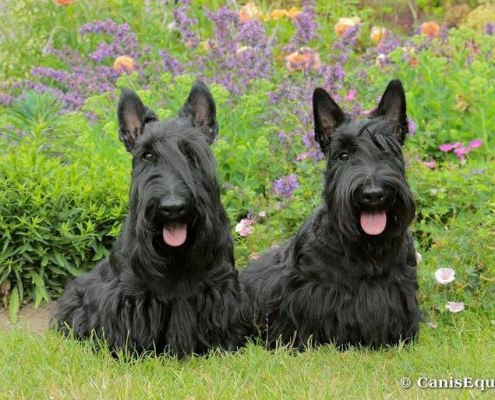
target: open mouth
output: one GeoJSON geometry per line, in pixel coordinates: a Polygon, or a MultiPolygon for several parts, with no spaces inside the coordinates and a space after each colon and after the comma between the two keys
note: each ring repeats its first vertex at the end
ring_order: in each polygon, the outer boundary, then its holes
{"type": "Polygon", "coordinates": [[[362,229],[366,234],[375,236],[379,235],[385,231],[387,224],[387,215],[386,211],[362,211],[360,217],[360,224],[362,229]]]}
{"type": "Polygon", "coordinates": [[[176,222],[171,222],[163,224],[163,240],[166,245],[173,247],[177,247],[181,246],[186,242],[187,238],[187,224],[176,222]]]}

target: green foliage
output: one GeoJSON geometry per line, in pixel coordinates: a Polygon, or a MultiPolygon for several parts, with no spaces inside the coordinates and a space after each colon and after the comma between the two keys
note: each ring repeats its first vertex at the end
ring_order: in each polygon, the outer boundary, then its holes
{"type": "MultiPolygon", "coordinates": [[[[442,155],[438,150],[438,145],[448,142],[460,141],[464,143],[476,139],[482,139],[488,154],[493,154],[495,147],[491,142],[491,138],[495,124],[495,116],[492,111],[495,89],[491,83],[495,76],[495,72],[490,61],[495,40],[494,36],[484,35],[481,39],[474,31],[467,29],[451,29],[445,42],[435,41],[433,45],[420,52],[399,48],[392,53],[391,58],[395,61],[398,75],[407,82],[407,98],[411,116],[417,122],[419,133],[414,138],[413,142],[417,150],[433,157],[456,159],[452,154],[442,155]],[[401,61],[405,56],[406,62],[401,61]]],[[[422,46],[427,38],[415,38],[416,44],[422,46]]]]}
{"type": "Polygon", "coordinates": [[[479,309],[490,312],[495,304],[494,284],[495,280],[495,255],[493,243],[495,243],[495,213],[493,200],[495,196],[495,176],[490,171],[485,163],[469,162],[462,166],[443,163],[438,170],[431,170],[419,164],[410,170],[410,181],[417,200],[418,212],[417,221],[413,226],[415,237],[418,242],[418,251],[424,255],[424,261],[419,270],[421,289],[421,303],[424,311],[429,319],[436,320],[440,319],[444,321],[449,319],[448,311],[444,307],[448,301],[464,302],[468,308],[479,309]],[[437,269],[446,267],[454,269],[456,274],[456,280],[444,287],[434,280],[434,273],[437,269]]]}
{"type": "Polygon", "coordinates": [[[68,162],[42,152],[36,138],[26,137],[20,144],[10,147],[9,152],[0,159],[0,284],[9,282],[11,287],[9,309],[14,315],[21,301],[33,300],[36,305],[59,295],[67,280],[89,268],[106,255],[126,211],[126,196],[128,184],[121,168],[102,158],[99,153],[86,154],[84,158],[68,162]]]}
{"type": "Polygon", "coordinates": [[[0,141],[0,147],[8,148],[12,144],[19,143],[24,139],[29,139],[32,147],[37,151],[54,156],[59,155],[67,160],[77,154],[76,140],[78,136],[78,131],[89,130],[89,126],[83,115],[76,113],[62,113],[62,103],[51,94],[28,91],[23,98],[14,102],[8,113],[0,114],[0,128],[7,141],[0,141]]]}

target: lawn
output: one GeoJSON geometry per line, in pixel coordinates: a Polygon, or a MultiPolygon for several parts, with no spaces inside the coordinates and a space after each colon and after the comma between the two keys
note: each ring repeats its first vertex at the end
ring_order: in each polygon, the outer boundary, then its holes
{"type": "Polygon", "coordinates": [[[212,148],[216,160],[223,204],[229,215],[238,269],[266,250],[292,236],[320,202],[325,161],[314,139],[311,94],[316,87],[324,87],[346,112],[356,118],[373,109],[390,79],[400,78],[406,90],[409,130],[404,149],[408,180],[417,202],[416,218],[411,227],[422,262],[418,267],[419,299],[424,316],[419,341],[413,345],[372,352],[362,348],[340,353],[330,346],[295,354],[284,348],[271,353],[252,343],[236,354],[220,354],[177,360],[166,357],[149,357],[138,360],[115,360],[104,351],[96,355],[88,345],[66,340],[53,333],[36,334],[17,329],[0,333],[0,398],[104,398],[492,398],[495,375],[495,115],[495,6],[473,0],[457,6],[448,1],[377,2],[350,0],[336,2],[290,1],[245,3],[228,1],[147,1],[38,0],[5,2],[0,17],[0,208],[0,289],[3,305],[14,322],[22,305],[30,302],[37,306],[57,299],[68,280],[89,269],[107,255],[127,212],[130,157],[117,138],[116,103],[122,87],[131,87],[162,119],[175,115],[196,78],[206,81],[215,97],[220,133],[212,148]],[[465,388],[432,388],[436,385],[459,386],[466,377],[465,388]],[[411,379],[411,388],[401,387],[401,378],[411,379]]]}
{"type": "Polygon", "coordinates": [[[340,352],[329,346],[296,355],[284,348],[270,353],[258,345],[250,344],[238,354],[212,354],[207,357],[179,360],[162,357],[148,357],[135,361],[115,360],[107,353],[94,354],[89,346],[64,339],[53,333],[38,335],[17,331],[2,334],[0,341],[2,348],[0,375],[1,398],[12,399],[50,398],[55,399],[154,399],[158,398],[223,399],[278,399],[285,398],[296,399],[361,398],[378,399],[457,398],[461,399],[490,398],[493,392],[495,364],[493,354],[495,350],[494,322],[481,315],[468,313],[454,321],[452,325],[431,329],[423,325],[419,341],[415,345],[374,352],[360,349],[340,352]],[[438,384],[454,385],[453,381],[472,377],[472,384],[478,387],[433,389],[426,386],[438,384]],[[411,379],[411,388],[403,388],[404,378],[411,379]]]}

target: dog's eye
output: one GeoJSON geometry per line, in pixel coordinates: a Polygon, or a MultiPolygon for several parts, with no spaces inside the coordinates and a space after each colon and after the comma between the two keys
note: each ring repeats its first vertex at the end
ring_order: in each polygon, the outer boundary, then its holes
{"type": "Polygon", "coordinates": [[[152,152],[144,152],[142,155],[142,159],[148,161],[152,161],[154,158],[154,156],[152,152]]]}
{"type": "Polygon", "coordinates": [[[341,153],[337,156],[338,160],[343,161],[348,161],[349,159],[349,154],[347,152],[343,152],[341,153]]]}

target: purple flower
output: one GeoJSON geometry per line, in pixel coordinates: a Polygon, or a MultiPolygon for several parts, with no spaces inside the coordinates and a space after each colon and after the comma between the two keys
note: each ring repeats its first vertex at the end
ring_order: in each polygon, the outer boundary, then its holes
{"type": "Polygon", "coordinates": [[[407,118],[408,126],[408,131],[410,135],[413,135],[415,132],[417,128],[415,121],[409,117],[407,118]]]}
{"type": "Polygon", "coordinates": [[[454,281],[455,279],[455,271],[451,268],[439,268],[435,273],[435,278],[437,282],[443,285],[445,285],[454,281]]]}
{"type": "Polygon", "coordinates": [[[130,26],[126,23],[118,24],[111,19],[83,24],[79,29],[80,34],[98,33],[110,36],[113,40],[109,43],[105,42],[100,43],[97,48],[93,52],[89,54],[89,58],[96,62],[100,62],[106,58],[114,58],[125,54],[136,60],[137,56],[138,43],[136,35],[131,30],[130,26]]]}
{"type": "Polygon", "coordinates": [[[65,71],[52,68],[48,67],[32,67],[29,73],[33,76],[52,79],[54,81],[58,83],[65,83],[68,77],[68,73],[65,71]]]}
{"type": "MultiPolygon", "coordinates": [[[[196,60],[197,64],[201,65],[203,70],[211,66],[213,74],[213,81],[222,85],[235,95],[242,95],[251,81],[259,79],[267,79],[271,76],[272,44],[273,39],[268,38],[263,25],[260,21],[254,20],[240,21],[238,13],[223,7],[216,12],[207,12],[207,15],[214,24],[214,35],[208,42],[209,54],[196,60]]],[[[196,64],[194,68],[198,69],[196,64]]]]}
{"type": "Polygon", "coordinates": [[[319,37],[315,32],[317,27],[316,20],[316,9],[315,2],[311,0],[305,0],[303,3],[302,11],[295,17],[294,22],[296,26],[296,32],[291,40],[292,45],[295,47],[300,47],[306,45],[310,41],[319,37]]]}
{"type": "Polygon", "coordinates": [[[180,62],[171,56],[166,50],[163,49],[159,51],[159,55],[162,57],[163,63],[163,68],[165,71],[169,71],[172,75],[172,76],[176,76],[182,74],[184,69],[180,62]]]}
{"type": "Polygon", "coordinates": [[[182,0],[179,5],[174,8],[173,15],[175,26],[181,35],[184,43],[187,47],[196,47],[199,43],[199,38],[196,32],[190,28],[198,23],[198,19],[189,18],[187,14],[188,8],[191,4],[191,0],[182,0]]]}
{"type": "Polygon", "coordinates": [[[14,97],[8,94],[4,93],[0,93],[0,105],[9,106],[14,102],[14,97]]]}
{"type": "Polygon", "coordinates": [[[304,133],[301,137],[304,144],[308,149],[308,151],[302,153],[297,156],[296,160],[301,161],[308,158],[312,158],[317,161],[324,159],[324,155],[314,137],[314,132],[311,130],[304,133]]]}
{"type": "Polygon", "coordinates": [[[463,311],[465,308],[465,304],[462,302],[447,302],[447,303],[445,306],[446,309],[452,313],[457,313],[463,311]]]}
{"type": "Polygon", "coordinates": [[[301,161],[306,159],[311,158],[316,161],[322,160],[324,159],[324,155],[321,150],[317,149],[318,148],[314,148],[299,154],[296,158],[297,161],[301,161]]]}
{"type": "Polygon", "coordinates": [[[289,174],[291,175],[284,176],[278,179],[273,182],[273,189],[275,193],[281,197],[287,198],[291,197],[292,193],[298,186],[297,178],[295,174],[289,174]]]}
{"type": "Polygon", "coordinates": [[[494,35],[495,33],[495,24],[493,23],[487,23],[484,28],[484,33],[488,35],[494,35]]]}
{"type": "Polygon", "coordinates": [[[382,54],[388,55],[389,53],[393,51],[400,46],[401,46],[401,42],[399,38],[395,36],[391,35],[388,35],[380,41],[376,47],[377,51],[382,54]]]}

